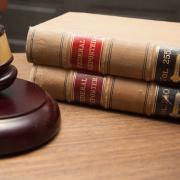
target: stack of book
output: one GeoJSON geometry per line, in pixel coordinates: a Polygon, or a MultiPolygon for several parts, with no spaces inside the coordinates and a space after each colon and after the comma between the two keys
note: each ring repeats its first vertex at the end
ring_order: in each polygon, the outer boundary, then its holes
{"type": "Polygon", "coordinates": [[[176,35],[180,33],[180,25],[176,23],[163,22],[157,21],[127,18],[112,16],[70,12],[36,26],[30,28],[28,33],[26,49],[27,57],[28,61],[34,63],[30,77],[32,81],[38,84],[50,93],[57,100],[65,101],[104,107],[104,108],[150,115],[157,115],[167,117],[180,118],[180,92],[179,88],[180,82],[180,51],[178,47],[180,40],[176,35]]]}

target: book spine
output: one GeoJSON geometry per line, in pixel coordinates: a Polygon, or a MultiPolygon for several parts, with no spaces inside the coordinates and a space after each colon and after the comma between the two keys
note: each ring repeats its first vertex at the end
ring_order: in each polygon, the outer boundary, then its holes
{"type": "Polygon", "coordinates": [[[153,115],[157,115],[165,117],[169,117],[179,118],[180,116],[179,105],[180,107],[180,93],[179,89],[168,87],[159,86],[155,84],[134,80],[118,78],[109,76],[105,76],[81,73],[82,72],[70,71],[66,70],[52,67],[40,66],[34,66],[31,72],[31,80],[39,85],[50,93],[54,98],[62,101],[73,102],[83,104],[87,104],[93,106],[100,106],[104,108],[137,113],[141,114],[145,114],[149,116],[153,115]]]}
{"type": "Polygon", "coordinates": [[[1,66],[7,63],[12,61],[13,57],[13,56],[10,49],[6,34],[4,27],[5,26],[0,25],[0,66],[1,66]]]}
{"type": "Polygon", "coordinates": [[[77,35],[69,33],[63,33],[55,31],[48,31],[41,29],[34,28],[30,28],[27,39],[27,44],[26,48],[28,60],[36,64],[56,66],[68,69],[84,70],[88,72],[94,72],[102,74],[113,75],[123,77],[133,78],[148,81],[153,81],[167,83],[171,83],[175,85],[180,84],[180,49],[156,45],[155,44],[147,43],[127,42],[116,39],[109,38],[93,37],[82,35],[77,35]]]}

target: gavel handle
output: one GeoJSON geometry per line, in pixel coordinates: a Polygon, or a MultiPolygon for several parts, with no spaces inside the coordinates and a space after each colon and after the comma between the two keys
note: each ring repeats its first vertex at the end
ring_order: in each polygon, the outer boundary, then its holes
{"type": "Polygon", "coordinates": [[[0,0],[0,12],[3,12],[7,10],[8,4],[8,0],[0,0]]]}

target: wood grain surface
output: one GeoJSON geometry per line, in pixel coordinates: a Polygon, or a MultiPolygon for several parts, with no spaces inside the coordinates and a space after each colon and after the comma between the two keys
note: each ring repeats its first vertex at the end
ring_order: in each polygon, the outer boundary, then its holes
{"type": "MultiPolygon", "coordinates": [[[[62,103],[59,103],[61,111],[62,119],[61,130],[58,136],[49,144],[31,152],[17,156],[0,159],[0,180],[29,180],[33,179],[44,180],[101,180],[125,180],[138,179],[142,180],[146,179],[171,180],[180,180],[180,123],[148,118],[131,114],[127,114],[119,112],[113,112],[62,103]]],[[[15,60],[13,64],[18,68],[19,72],[18,77],[28,80],[30,69],[32,65],[27,63],[24,54],[15,54],[15,60]]]]}

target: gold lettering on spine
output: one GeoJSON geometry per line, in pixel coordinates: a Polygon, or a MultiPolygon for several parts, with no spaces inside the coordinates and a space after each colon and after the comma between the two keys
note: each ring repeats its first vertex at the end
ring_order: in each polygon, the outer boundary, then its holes
{"type": "Polygon", "coordinates": [[[91,104],[95,104],[96,102],[96,93],[97,89],[96,91],[97,87],[97,80],[99,80],[95,77],[93,77],[92,80],[90,92],[90,102],[91,104]]]}
{"type": "Polygon", "coordinates": [[[77,67],[79,68],[83,68],[83,55],[85,43],[85,40],[80,40],[80,44],[78,49],[77,62],[77,67]]]}
{"type": "Polygon", "coordinates": [[[81,103],[85,103],[86,101],[86,90],[87,78],[83,78],[85,79],[81,79],[80,88],[80,101],[81,103]]]}
{"type": "Polygon", "coordinates": [[[7,38],[5,33],[1,36],[0,37],[0,65],[6,63],[10,58],[11,60],[12,55],[9,45],[7,38]]]}
{"type": "Polygon", "coordinates": [[[161,113],[164,114],[168,111],[168,104],[171,104],[169,97],[170,99],[170,90],[168,89],[163,89],[163,92],[161,102],[162,106],[160,110],[161,113]]]}
{"type": "Polygon", "coordinates": [[[164,64],[169,64],[170,62],[172,51],[172,49],[164,49],[163,63],[164,64]]]}
{"type": "MultiPolygon", "coordinates": [[[[168,65],[170,64],[171,57],[172,53],[172,49],[164,49],[164,53],[162,61],[163,64],[168,65]]],[[[167,79],[169,75],[169,68],[164,69],[161,73],[161,78],[160,76],[161,81],[167,81],[167,79]]]]}
{"type": "Polygon", "coordinates": [[[90,43],[90,45],[88,55],[88,70],[93,70],[94,64],[93,64],[95,56],[96,41],[96,39],[92,39],[90,43]]]}

